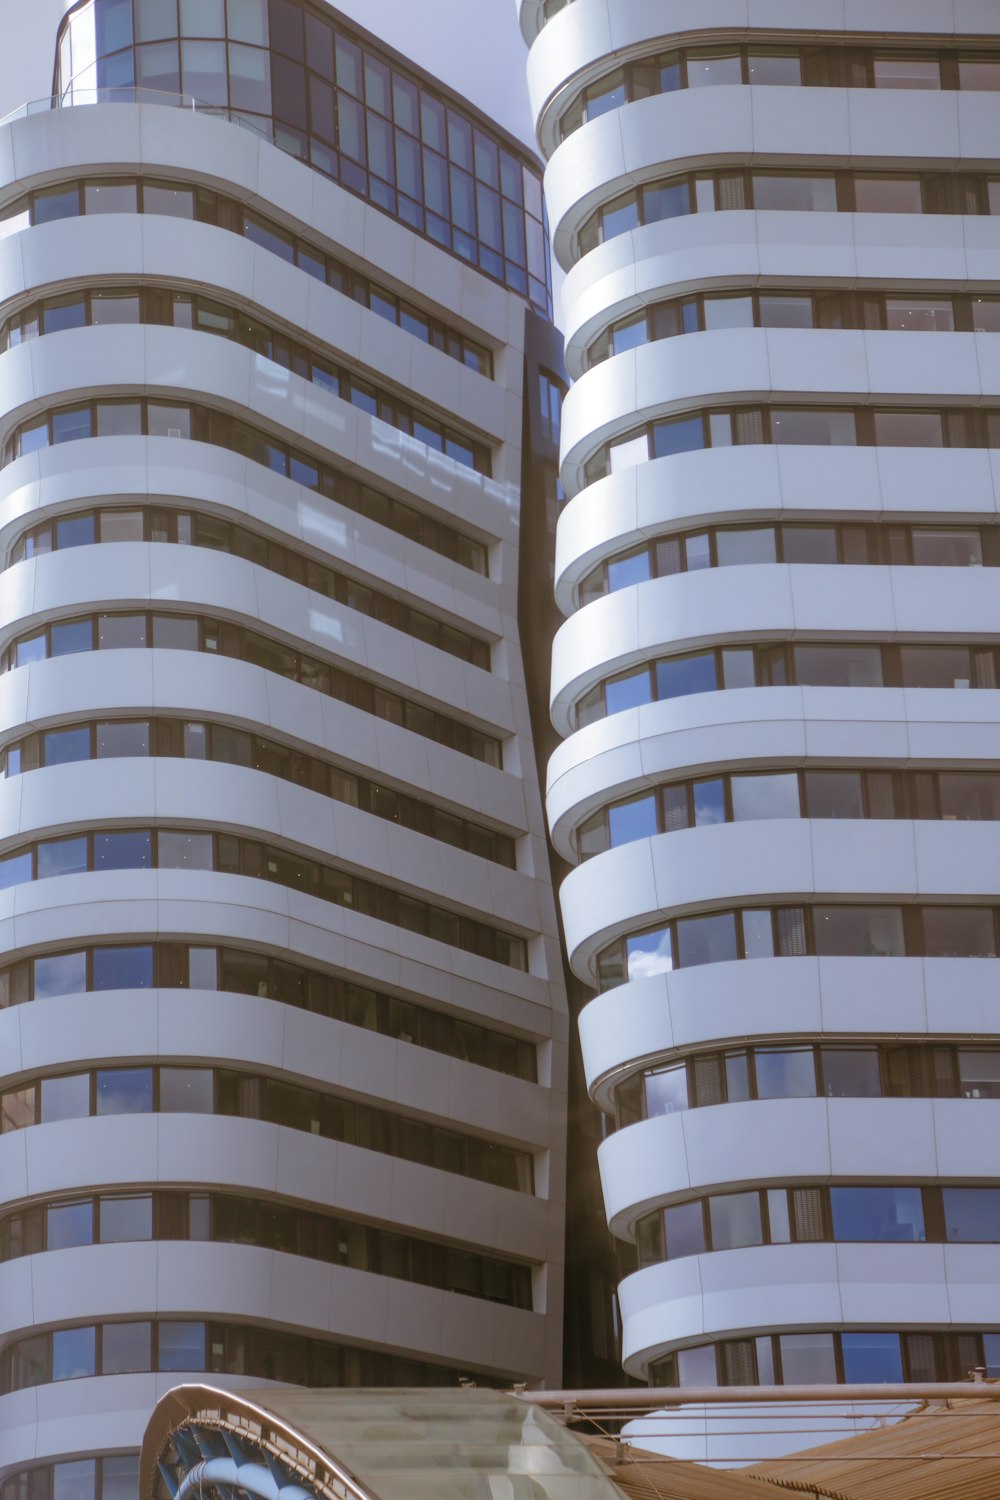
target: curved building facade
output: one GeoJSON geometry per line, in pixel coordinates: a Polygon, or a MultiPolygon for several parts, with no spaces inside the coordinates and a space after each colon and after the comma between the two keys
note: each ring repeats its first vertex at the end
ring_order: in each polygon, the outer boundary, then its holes
{"type": "Polygon", "coordinates": [[[601,1162],[608,1220],[630,1267],[619,1288],[626,1372],[660,1386],[962,1378],[975,1367],[1000,1371],[1000,1159],[997,1155],[1000,751],[998,456],[1000,445],[1000,40],[992,7],[979,3],[780,6],[650,0],[520,3],[555,252],[563,271],[568,395],[564,408],[556,594],[565,617],[552,652],[552,716],[564,740],[550,761],[547,810],[558,853],[573,866],[560,892],[570,963],[597,992],[580,1019],[588,1088],[608,1120],[601,1162]]]}
{"type": "Polygon", "coordinates": [[[559,1377],[566,1007],[517,623],[519,491],[526,446],[526,336],[547,296],[544,256],[530,286],[526,223],[541,201],[538,167],[470,107],[322,6],[97,1],[70,11],[58,48],[63,104],[0,125],[0,1465],[4,1498],[118,1500],[134,1492],[138,1442],[157,1397],[189,1373],[234,1386],[553,1382],[559,1377]],[[304,70],[306,98],[330,99],[332,57],[354,59],[332,147],[349,160],[352,87],[367,101],[371,178],[343,183],[293,143],[279,131],[283,106],[241,122],[234,78],[248,76],[253,26],[258,74],[304,70]],[[186,102],[125,89],[176,53],[186,102]],[[402,201],[402,164],[417,152],[427,191],[402,201]],[[382,201],[375,142],[401,197],[382,201]]]}

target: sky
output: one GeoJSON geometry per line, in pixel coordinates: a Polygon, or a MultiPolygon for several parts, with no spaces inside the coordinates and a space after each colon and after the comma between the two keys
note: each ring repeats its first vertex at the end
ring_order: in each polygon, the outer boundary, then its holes
{"type": "MultiPolygon", "coordinates": [[[[387,39],[399,51],[468,97],[507,129],[533,145],[524,74],[526,51],[520,34],[514,0],[340,0],[334,8],[387,39]]],[[[50,91],[56,29],[65,8],[65,0],[0,0],[0,21],[5,21],[0,49],[0,117],[30,99],[44,98],[50,91]]]]}

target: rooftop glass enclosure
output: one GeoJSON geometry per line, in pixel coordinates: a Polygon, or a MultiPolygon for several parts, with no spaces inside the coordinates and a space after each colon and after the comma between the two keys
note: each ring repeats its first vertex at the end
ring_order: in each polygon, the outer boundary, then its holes
{"type": "Polygon", "coordinates": [[[579,1438],[538,1407],[499,1392],[484,1389],[299,1391],[273,1390],[232,1394],[201,1386],[182,1386],[169,1393],[156,1407],[145,1436],[140,1467],[140,1500],[200,1500],[204,1492],[242,1489],[255,1500],[322,1496],[334,1500],[621,1500],[620,1493],[579,1438]]]}
{"type": "Polygon", "coordinates": [[[539,168],[513,141],[364,34],[345,25],[335,11],[300,0],[83,0],[62,21],[57,44],[54,91],[58,103],[73,104],[173,96],[239,121],[466,262],[527,297],[544,315],[551,315],[551,280],[539,168]]]}

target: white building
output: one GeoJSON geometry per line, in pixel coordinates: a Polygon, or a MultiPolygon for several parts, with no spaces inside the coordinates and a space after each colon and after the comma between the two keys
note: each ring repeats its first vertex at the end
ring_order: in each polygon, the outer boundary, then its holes
{"type": "Polygon", "coordinates": [[[599,994],[581,1014],[583,1050],[591,1096],[612,1117],[601,1154],[608,1222],[635,1266],[619,1287],[626,1371],[655,1385],[961,1379],[976,1365],[1000,1374],[1000,586],[1000,23],[990,0],[819,0],[807,6],[763,0],[519,0],[556,254],[563,269],[567,368],[575,383],[564,405],[556,593],[565,618],[554,647],[551,712],[565,740],[550,762],[547,808],[558,852],[575,867],[560,893],[571,965],[599,994]]]}
{"type": "Polygon", "coordinates": [[[567,1017],[517,622],[520,469],[543,374],[532,361],[548,299],[539,171],[512,140],[324,4],[279,0],[90,0],[69,10],[58,39],[57,108],[32,108],[0,126],[0,1460],[3,1500],[119,1500],[134,1491],[136,1451],[156,1397],[182,1379],[312,1384],[557,1383],[561,1370],[564,1106],[567,1017]]]}

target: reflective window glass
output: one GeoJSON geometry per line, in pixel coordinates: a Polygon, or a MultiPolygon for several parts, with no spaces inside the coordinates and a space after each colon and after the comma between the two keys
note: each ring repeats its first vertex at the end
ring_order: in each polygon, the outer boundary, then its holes
{"type": "Polygon", "coordinates": [[[190,219],[194,219],[194,194],[192,190],[146,182],[143,186],[143,213],[190,219]]]}
{"type": "Polygon", "coordinates": [[[697,655],[660,660],[656,665],[657,699],[665,700],[714,690],[718,687],[715,654],[710,651],[697,655]]]}
{"type": "Polygon", "coordinates": [[[862,1332],[843,1332],[841,1342],[845,1382],[863,1384],[896,1383],[903,1381],[903,1368],[899,1334],[890,1332],[882,1333],[867,1330],[862,1332]]]}
{"type": "Polygon", "coordinates": [[[852,771],[837,772],[806,772],[807,815],[811,818],[837,818],[859,819],[864,817],[864,805],[861,773],[852,771]]]}
{"type": "Polygon", "coordinates": [[[706,331],[725,330],[754,327],[753,299],[749,296],[739,297],[714,297],[706,296],[704,300],[704,318],[706,331]]]}
{"type": "Polygon", "coordinates": [[[151,1112],[153,1107],[153,1081],[152,1068],[141,1068],[100,1069],[97,1073],[97,1115],[115,1115],[151,1112]]]}
{"type": "Polygon", "coordinates": [[[824,1047],[822,1051],[822,1070],[824,1094],[828,1097],[845,1098],[880,1097],[882,1092],[878,1051],[874,1049],[824,1047]]]}
{"type": "Polygon", "coordinates": [[[761,1244],[763,1239],[760,1198],[758,1191],[713,1196],[709,1200],[709,1205],[713,1250],[734,1249],[761,1244]]]}
{"type": "Polygon", "coordinates": [[[88,868],[88,843],[86,835],[62,839],[46,841],[39,844],[37,852],[37,875],[39,879],[86,872],[88,868]]]}
{"type": "Polygon", "coordinates": [[[704,448],[704,429],[701,417],[688,418],[677,418],[655,424],[652,433],[652,452],[654,457],[672,456],[704,448]]]}
{"type": "Polygon", "coordinates": [[[149,831],[138,830],[94,834],[94,870],[102,871],[149,868],[152,862],[151,851],[151,835],[149,831]]]}
{"type": "Polygon", "coordinates": [[[754,205],[758,210],[799,211],[822,211],[835,212],[837,208],[836,181],[834,177],[813,177],[755,174],[753,179],[754,205]]]}
{"type": "Polygon", "coordinates": [[[776,562],[775,532],[772,526],[731,531],[718,531],[716,539],[718,566],[776,562]]]}
{"type": "Polygon", "coordinates": [[[704,964],[737,959],[736,923],[734,913],[729,912],[682,919],[677,924],[678,960],[680,967],[691,967],[704,964]]]}
{"type": "Polygon", "coordinates": [[[695,782],[693,786],[694,825],[700,827],[722,824],[726,821],[725,794],[724,782],[720,779],[695,782]]]}
{"type": "Polygon", "coordinates": [[[964,91],[1000,91],[1000,61],[973,59],[962,59],[958,63],[960,88],[964,91]]]}
{"type": "Polygon", "coordinates": [[[875,58],[873,66],[874,80],[876,88],[939,90],[941,86],[940,64],[936,58],[914,58],[909,59],[891,58],[875,58]]]}
{"type": "Polygon", "coordinates": [[[980,298],[973,297],[972,302],[972,314],[973,328],[975,332],[1000,332],[1000,299],[980,298]]]}
{"type": "Polygon", "coordinates": [[[59,1329],[52,1333],[52,1380],[57,1381],[96,1375],[96,1329],[92,1326],[79,1328],[59,1329]]]}
{"type": "Polygon", "coordinates": [[[647,1118],[674,1113],[688,1108],[687,1066],[683,1063],[647,1074],[644,1081],[645,1108],[647,1118]]]}
{"type": "Polygon", "coordinates": [[[186,1371],[200,1373],[205,1371],[205,1324],[197,1322],[162,1321],[158,1328],[158,1366],[161,1371],[169,1372],[186,1371]]]}
{"type": "Polygon", "coordinates": [[[93,987],[95,991],[132,988],[150,988],[153,983],[153,950],[151,944],[124,947],[96,947],[93,951],[93,987]]]}
{"type": "Polygon", "coordinates": [[[829,1189],[834,1239],[838,1241],[865,1241],[900,1243],[921,1242],[925,1240],[922,1195],[920,1187],[892,1187],[886,1186],[846,1187],[834,1186],[829,1189]]]}
{"type": "Polygon", "coordinates": [[[214,866],[213,845],[213,835],[206,833],[186,833],[169,830],[161,830],[158,839],[158,863],[160,868],[212,870],[214,866]]]}
{"type": "Polygon", "coordinates": [[[966,689],[971,686],[972,668],[970,653],[966,647],[938,647],[902,646],[900,650],[902,684],[907,687],[924,688],[966,689]]]}
{"type": "Polygon", "coordinates": [[[605,696],[606,710],[609,715],[634,707],[649,703],[652,699],[649,669],[644,667],[638,671],[608,682],[605,686],[605,696]]]}
{"type": "Polygon", "coordinates": [[[951,299],[910,299],[886,298],[886,327],[891,331],[920,331],[924,332],[955,331],[953,303],[951,299]]]}
{"type": "Polygon", "coordinates": [[[150,728],[148,722],[122,722],[111,721],[97,723],[96,748],[97,758],[144,757],[149,756],[150,746],[150,728]]]}
{"type": "Polygon", "coordinates": [[[813,1332],[796,1334],[784,1334],[779,1337],[783,1384],[833,1384],[837,1381],[836,1358],[832,1333],[813,1332]]]}
{"type": "Polygon", "coordinates": [[[34,996],[36,1000],[50,997],[84,992],[87,988],[87,958],[84,950],[72,953],[50,954],[37,957],[33,964],[34,996]]]}
{"type": "Polygon", "coordinates": [[[817,1091],[813,1048],[757,1048],[754,1053],[758,1099],[799,1098],[814,1097],[817,1091]]]}
{"type": "Polygon", "coordinates": [[[134,181],[116,182],[86,183],[84,188],[85,210],[88,215],[113,213],[134,214],[138,211],[138,187],[134,181]]]}
{"type": "Polygon", "coordinates": [[[613,354],[619,354],[647,343],[647,319],[645,313],[627,323],[619,324],[614,330],[612,336],[612,350],[613,354]]]}
{"type": "Polygon", "coordinates": [[[86,296],[81,292],[73,295],[51,299],[44,306],[44,333],[49,334],[85,326],[87,322],[86,296]]]}
{"type": "Polygon", "coordinates": [[[153,1230],[152,1196],[148,1194],[116,1197],[102,1197],[100,1205],[100,1239],[102,1243],[139,1241],[152,1239],[153,1230]]]}
{"type": "Polygon", "coordinates": [[[698,571],[711,567],[711,541],[708,533],[703,533],[686,537],[685,548],[687,571],[698,571]]]}
{"type": "Polygon", "coordinates": [[[760,318],[761,326],[783,328],[812,328],[814,324],[812,299],[807,296],[793,296],[771,295],[762,293],[759,298],[760,318]]]}
{"type": "Polygon", "coordinates": [[[774,956],[774,936],[771,910],[765,909],[743,911],[742,918],[744,953],[747,959],[769,958],[774,956]]]}
{"type": "Polygon", "coordinates": [[[772,442],[779,445],[850,446],[856,444],[856,425],[854,413],[848,410],[794,409],[775,409],[770,412],[772,442]]]}
{"type": "Polygon", "coordinates": [[[718,1383],[715,1346],[711,1345],[702,1345],[691,1348],[682,1349],[677,1352],[677,1380],[680,1387],[715,1387],[718,1383]]]}
{"type": "Polygon", "coordinates": [[[139,1489],[138,1455],[132,1454],[123,1455],[105,1455],[102,1464],[102,1487],[100,1500],[133,1500],[139,1489]]]}
{"type": "Polygon", "coordinates": [[[138,324],[142,320],[139,294],[94,291],[91,298],[91,322],[96,326],[128,324],[138,324]]]}
{"type": "Polygon", "coordinates": [[[213,1113],[213,1072],[206,1068],[175,1068],[165,1067],[160,1069],[160,1112],[213,1113]]]}
{"type": "Polygon", "coordinates": [[[795,773],[782,773],[741,776],[733,776],[730,780],[734,821],[792,818],[799,817],[799,795],[798,778],[795,773]]]}
{"type": "Polygon", "coordinates": [[[880,446],[895,446],[925,448],[939,448],[943,446],[943,422],[939,412],[917,412],[881,411],[874,414],[876,443],[880,446]]]}
{"type": "Polygon", "coordinates": [[[649,549],[645,547],[608,563],[607,568],[608,585],[609,591],[613,592],[636,583],[648,580],[651,575],[649,549]]]}
{"type": "Polygon", "coordinates": [[[902,913],[899,907],[851,908],[846,907],[815,907],[814,912],[816,950],[819,955],[853,956],[903,956],[905,952],[902,913]]]}
{"type": "Polygon", "coordinates": [[[796,680],[801,685],[837,687],[882,687],[882,654],[879,647],[845,644],[841,645],[793,646],[796,680]]]}
{"type": "Polygon", "coordinates": [[[967,1098],[977,1098],[1000,1099],[1000,1054],[971,1050],[960,1050],[958,1056],[958,1062],[961,1096],[967,1098]]]}
{"type": "Polygon", "coordinates": [[[943,1187],[942,1192],[946,1240],[953,1243],[1000,1243],[1000,1188],[943,1187]]]}
{"type": "Polygon", "coordinates": [[[79,1074],[45,1079],[41,1082],[41,1107],[40,1118],[43,1123],[84,1118],[90,1115],[90,1074],[79,1074]]]}
{"type": "Polygon", "coordinates": [[[799,56],[784,54],[750,53],[748,64],[748,79],[751,84],[773,86],[799,86],[802,81],[802,65],[799,56]]]}
{"type": "Polygon", "coordinates": [[[102,650],[146,648],[147,643],[147,624],[145,615],[99,615],[98,620],[98,647],[102,650]]]}
{"type": "Polygon", "coordinates": [[[52,1500],[95,1500],[96,1459],[79,1459],[54,1464],[52,1468],[52,1500]]]}
{"type": "Polygon", "coordinates": [[[649,458],[649,439],[644,433],[637,437],[610,444],[608,450],[610,473],[620,472],[644,462],[649,458]]]}
{"type": "Polygon", "coordinates": [[[43,748],[44,764],[51,767],[90,759],[90,730],[86,727],[78,727],[73,729],[47,732],[43,737],[43,748]]]}
{"type": "Polygon", "coordinates": [[[666,1259],[677,1259],[703,1252],[706,1248],[702,1204],[697,1202],[668,1207],[664,1213],[666,1259]]]}
{"type": "Polygon", "coordinates": [[[653,932],[626,939],[627,976],[629,982],[672,970],[673,966],[671,934],[668,927],[653,932]]]}
{"type": "Polygon", "coordinates": [[[32,198],[32,222],[37,225],[55,221],[80,214],[79,188],[75,185],[55,188],[36,192],[32,198]]]}
{"type": "Polygon", "coordinates": [[[857,176],[854,183],[855,203],[858,212],[918,214],[922,212],[922,195],[920,179],[915,178],[857,176]]]}
{"type": "Polygon", "coordinates": [[[657,802],[655,794],[651,794],[608,809],[608,823],[611,847],[615,847],[654,835],[658,832],[657,802]]]}
{"type": "Polygon", "coordinates": [[[952,773],[941,772],[938,777],[938,786],[942,820],[1000,820],[1000,774],[952,773]]]}
{"type": "Polygon", "coordinates": [[[93,628],[90,620],[54,623],[50,628],[51,653],[53,657],[74,654],[78,652],[91,650],[93,641],[93,628]]]}
{"type": "Polygon", "coordinates": [[[102,1373],[106,1375],[150,1370],[152,1329],[150,1322],[119,1322],[104,1324],[102,1331],[102,1373]]]}
{"type": "Polygon", "coordinates": [[[687,79],[689,88],[733,84],[740,84],[742,80],[742,66],[739,54],[721,55],[701,54],[689,51],[687,59],[687,79]]]}
{"type": "Polygon", "coordinates": [[[46,1211],[46,1247],[49,1251],[93,1244],[93,1207],[90,1198],[82,1201],[49,1206],[46,1211]]]}

